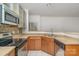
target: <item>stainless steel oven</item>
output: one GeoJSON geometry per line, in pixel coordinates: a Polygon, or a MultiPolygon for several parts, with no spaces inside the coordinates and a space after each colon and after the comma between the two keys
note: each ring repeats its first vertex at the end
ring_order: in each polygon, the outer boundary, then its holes
{"type": "Polygon", "coordinates": [[[18,56],[27,56],[27,49],[26,48],[27,40],[22,38],[18,40],[12,38],[11,34],[7,33],[3,33],[3,35],[2,33],[3,37],[0,37],[0,46],[15,46],[16,47],[15,50],[15,55],[18,56]],[[24,50],[24,48],[25,48],[25,49],[24,50]]]}
{"type": "Polygon", "coordinates": [[[21,45],[17,46],[16,49],[17,54],[15,55],[22,56],[27,56],[28,52],[25,45],[26,45],[26,41],[27,40],[23,39],[21,45]]]}

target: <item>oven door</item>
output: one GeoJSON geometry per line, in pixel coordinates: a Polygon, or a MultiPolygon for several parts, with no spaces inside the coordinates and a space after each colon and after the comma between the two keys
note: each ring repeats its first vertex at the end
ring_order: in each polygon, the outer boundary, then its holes
{"type": "Polygon", "coordinates": [[[27,54],[27,50],[24,44],[23,46],[20,46],[22,47],[18,49],[18,56],[27,56],[28,52],[27,54]]]}
{"type": "Polygon", "coordinates": [[[16,55],[19,56],[27,56],[28,51],[27,53],[28,49],[27,51],[27,40],[21,40],[20,39],[19,44],[16,45],[16,55]]]}

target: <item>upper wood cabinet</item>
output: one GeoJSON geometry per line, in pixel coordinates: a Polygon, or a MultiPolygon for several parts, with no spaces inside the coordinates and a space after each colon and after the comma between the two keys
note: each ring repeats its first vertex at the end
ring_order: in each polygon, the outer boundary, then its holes
{"type": "Polygon", "coordinates": [[[16,13],[19,18],[19,19],[18,23],[19,21],[18,27],[20,28],[24,28],[25,26],[25,21],[26,15],[24,9],[19,5],[21,4],[15,3],[4,3],[4,5],[5,5],[11,10],[16,13]]]}
{"type": "Polygon", "coordinates": [[[25,25],[24,21],[25,23],[25,16],[26,18],[25,13],[25,12],[23,8],[20,6],[19,7],[19,26],[20,28],[24,28],[24,23],[25,25]]]}
{"type": "Polygon", "coordinates": [[[19,4],[15,3],[13,3],[13,10],[19,17],[19,4]]]}
{"type": "Polygon", "coordinates": [[[17,14],[19,17],[19,4],[17,3],[4,3],[4,5],[5,5],[11,10],[17,14]]]}
{"type": "Polygon", "coordinates": [[[24,28],[25,22],[24,24],[25,21],[25,16],[26,18],[25,13],[25,12],[23,8],[18,4],[17,3],[13,3],[13,10],[19,17],[19,23],[18,27],[20,28],[24,28]]]}
{"type": "Polygon", "coordinates": [[[5,5],[9,8],[11,9],[11,3],[4,3],[4,5],[5,5]]]}

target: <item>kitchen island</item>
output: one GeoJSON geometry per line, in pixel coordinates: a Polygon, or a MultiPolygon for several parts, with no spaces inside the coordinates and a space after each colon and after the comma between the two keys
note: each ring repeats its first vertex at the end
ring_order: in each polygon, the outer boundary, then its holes
{"type": "Polygon", "coordinates": [[[55,45],[55,54],[56,56],[58,52],[59,53],[64,56],[79,56],[79,39],[73,38],[66,36],[62,35],[60,36],[55,36],[54,47],[55,45]],[[61,50],[62,50],[62,51],[61,52],[61,50]]]}

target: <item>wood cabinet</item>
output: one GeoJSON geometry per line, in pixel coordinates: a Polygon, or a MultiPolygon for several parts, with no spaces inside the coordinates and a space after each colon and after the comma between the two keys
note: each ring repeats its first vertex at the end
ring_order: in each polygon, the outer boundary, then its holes
{"type": "Polygon", "coordinates": [[[50,37],[42,37],[42,43],[41,47],[42,45],[42,50],[52,55],[54,55],[54,39],[50,37]]]}
{"type": "Polygon", "coordinates": [[[55,55],[58,56],[79,56],[79,45],[77,44],[65,44],[60,41],[59,41],[55,39],[54,45],[55,47],[55,55]]]}
{"type": "Polygon", "coordinates": [[[41,38],[37,39],[35,39],[35,48],[36,50],[40,50],[41,48],[41,38]]]}
{"type": "Polygon", "coordinates": [[[26,16],[24,15],[26,15],[24,10],[20,5],[19,7],[19,28],[24,28],[25,24],[25,22],[24,24],[26,16]]]}
{"type": "Polygon", "coordinates": [[[30,50],[34,50],[35,48],[35,40],[29,38],[28,43],[28,49],[30,50]]]}
{"type": "Polygon", "coordinates": [[[13,8],[11,6],[13,5],[10,3],[2,3],[5,5],[10,9],[13,8]]]}
{"type": "Polygon", "coordinates": [[[28,49],[31,50],[41,50],[46,52],[52,55],[54,55],[54,39],[50,37],[42,36],[30,36],[28,40],[28,49]]]}
{"type": "Polygon", "coordinates": [[[26,17],[25,10],[17,3],[4,3],[4,5],[5,5],[11,10],[15,13],[16,13],[17,17],[19,17],[18,23],[19,21],[18,27],[20,28],[24,28],[25,26],[25,21],[26,17]]]}
{"type": "Polygon", "coordinates": [[[13,10],[19,17],[19,4],[17,3],[13,3],[13,10]]]}
{"type": "Polygon", "coordinates": [[[48,53],[52,55],[54,55],[54,39],[49,37],[48,40],[48,47],[47,50],[48,48],[48,53]]]}
{"type": "Polygon", "coordinates": [[[66,44],[65,48],[64,52],[65,50],[64,55],[67,56],[79,56],[79,46],[77,45],[67,45],[66,44]]]}
{"type": "Polygon", "coordinates": [[[41,43],[42,47],[41,45],[42,48],[41,49],[46,52],[47,52],[47,44],[46,37],[42,37],[42,45],[41,43]]]}
{"type": "Polygon", "coordinates": [[[41,48],[41,37],[39,36],[30,36],[28,40],[28,49],[31,50],[40,50],[41,48]]]}
{"type": "Polygon", "coordinates": [[[17,3],[3,3],[4,5],[8,7],[8,8],[14,12],[19,16],[19,4],[17,3]]]}

